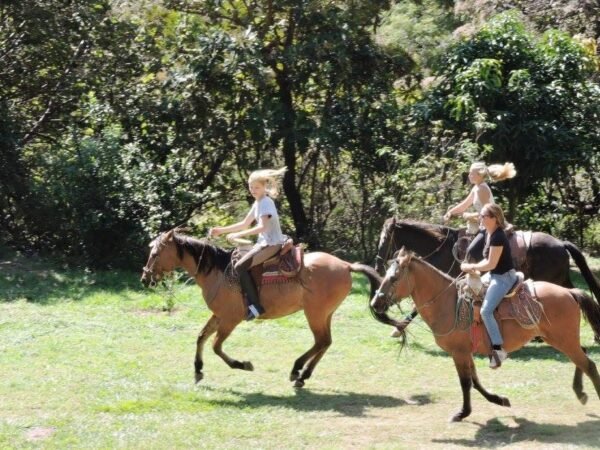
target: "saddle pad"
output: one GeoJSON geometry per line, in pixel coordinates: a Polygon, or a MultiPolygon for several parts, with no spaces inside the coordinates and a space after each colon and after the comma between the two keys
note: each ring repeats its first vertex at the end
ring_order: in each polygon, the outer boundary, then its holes
{"type": "Polygon", "coordinates": [[[507,298],[505,297],[495,312],[495,316],[497,320],[502,320],[515,319],[524,328],[532,328],[538,325],[543,313],[543,308],[541,304],[535,297],[535,291],[531,279],[525,283],[521,284],[514,296],[507,298]]]}

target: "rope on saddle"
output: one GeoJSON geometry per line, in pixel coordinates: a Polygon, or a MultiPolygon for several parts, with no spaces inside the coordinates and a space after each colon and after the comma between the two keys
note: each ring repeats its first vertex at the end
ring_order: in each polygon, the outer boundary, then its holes
{"type": "Polygon", "coordinates": [[[534,286],[530,279],[528,281],[520,286],[515,296],[511,300],[511,312],[515,319],[523,328],[528,329],[536,328],[538,326],[544,311],[543,306],[537,299],[534,286]]]}

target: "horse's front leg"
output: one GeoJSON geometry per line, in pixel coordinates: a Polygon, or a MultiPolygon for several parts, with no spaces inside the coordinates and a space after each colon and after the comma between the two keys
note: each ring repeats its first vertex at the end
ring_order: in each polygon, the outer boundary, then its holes
{"type": "Polygon", "coordinates": [[[221,319],[213,345],[213,349],[216,354],[221,357],[230,368],[239,369],[250,371],[254,370],[252,363],[249,361],[243,361],[243,362],[230,358],[222,349],[222,344],[240,322],[236,321],[232,322],[221,319]]]}
{"type": "Polygon", "coordinates": [[[197,341],[197,346],[194,365],[195,367],[195,379],[196,383],[202,380],[204,375],[202,371],[203,367],[203,361],[202,357],[204,344],[209,337],[216,332],[219,323],[219,319],[213,314],[204,326],[199,335],[197,341]]]}
{"type": "Polygon", "coordinates": [[[472,356],[470,361],[471,367],[471,375],[474,388],[479,392],[490,402],[497,404],[501,406],[510,407],[511,405],[509,399],[489,392],[482,386],[478,378],[475,365],[472,356]]]}
{"type": "Polygon", "coordinates": [[[451,417],[451,422],[456,422],[461,421],[471,414],[471,403],[470,392],[472,385],[471,362],[473,357],[468,353],[457,353],[452,355],[458,375],[463,396],[463,404],[461,409],[451,417]]]}

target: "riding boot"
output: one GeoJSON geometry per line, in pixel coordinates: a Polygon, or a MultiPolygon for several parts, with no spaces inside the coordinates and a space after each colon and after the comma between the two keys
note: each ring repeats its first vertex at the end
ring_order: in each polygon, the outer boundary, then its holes
{"type": "Polygon", "coordinates": [[[253,279],[249,271],[239,271],[239,275],[241,287],[247,301],[248,307],[248,312],[246,320],[252,320],[257,317],[264,313],[264,309],[262,307],[259,302],[259,297],[258,292],[253,279]]]}

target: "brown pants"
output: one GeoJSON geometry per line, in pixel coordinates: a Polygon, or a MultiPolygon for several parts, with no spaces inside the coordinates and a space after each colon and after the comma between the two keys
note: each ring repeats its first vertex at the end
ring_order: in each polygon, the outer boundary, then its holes
{"type": "Polygon", "coordinates": [[[274,245],[255,246],[238,261],[235,266],[236,271],[248,271],[252,267],[264,262],[276,255],[278,251],[282,248],[282,244],[274,245]]]}

